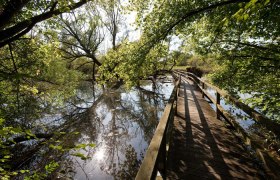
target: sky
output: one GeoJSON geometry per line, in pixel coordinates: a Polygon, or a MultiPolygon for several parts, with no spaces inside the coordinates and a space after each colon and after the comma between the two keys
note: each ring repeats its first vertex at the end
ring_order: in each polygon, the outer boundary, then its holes
{"type": "MultiPolygon", "coordinates": [[[[121,21],[118,25],[119,32],[117,34],[117,44],[118,44],[127,37],[130,42],[131,42],[139,40],[141,35],[141,30],[137,27],[135,22],[136,20],[137,12],[133,11],[129,12],[126,12],[121,14],[121,21]]],[[[101,54],[105,54],[108,50],[112,48],[112,38],[108,30],[105,27],[100,30],[104,31],[104,40],[99,47],[99,53],[101,54]]],[[[182,41],[176,36],[172,36],[171,39],[170,47],[170,51],[178,50],[181,45],[182,41]]],[[[99,12],[102,17],[103,21],[105,21],[106,17],[105,12],[101,9],[100,8],[99,12]]],[[[128,0],[121,0],[121,4],[124,6],[128,5],[128,0]]]]}
{"type": "MultiPolygon", "coordinates": [[[[117,35],[117,44],[121,42],[120,41],[128,35],[128,40],[132,42],[137,40],[140,38],[141,34],[140,30],[138,29],[137,28],[135,24],[134,25],[136,18],[136,12],[131,12],[131,13],[123,15],[122,16],[122,20],[120,24],[119,25],[119,31],[117,35]]],[[[110,35],[108,31],[106,29],[104,42],[101,45],[100,50],[103,55],[104,52],[105,54],[108,49],[112,48],[112,40],[110,35]]]]}

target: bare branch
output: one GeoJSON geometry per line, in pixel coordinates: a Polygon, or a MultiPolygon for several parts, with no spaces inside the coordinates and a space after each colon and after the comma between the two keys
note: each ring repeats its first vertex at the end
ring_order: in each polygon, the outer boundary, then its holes
{"type": "MultiPolygon", "coordinates": [[[[28,19],[22,21],[12,26],[0,31],[0,48],[13,41],[16,40],[27,33],[38,23],[48,19],[54,16],[61,14],[65,12],[65,10],[51,8],[50,11],[40,14],[28,19]]],[[[80,0],[79,2],[72,4],[68,6],[69,10],[72,10],[80,7],[88,1],[86,0],[80,0]]],[[[57,5],[53,4],[56,5],[52,7],[54,7],[57,5]]]]}

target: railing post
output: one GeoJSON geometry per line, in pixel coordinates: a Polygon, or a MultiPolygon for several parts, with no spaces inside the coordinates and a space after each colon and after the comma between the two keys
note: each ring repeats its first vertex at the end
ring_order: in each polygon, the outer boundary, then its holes
{"type": "Polygon", "coordinates": [[[159,156],[158,159],[159,157],[158,161],[160,161],[156,164],[158,164],[157,167],[158,170],[162,176],[163,179],[166,179],[166,165],[167,167],[166,162],[167,164],[166,159],[167,161],[166,157],[167,159],[166,153],[167,155],[166,146],[166,141],[167,143],[166,138],[167,138],[166,136],[166,132],[165,130],[163,137],[159,152],[159,156]]]}
{"type": "MultiPolygon", "coordinates": [[[[202,90],[204,90],[205,86],[204,82],[202,82],[202,90]]],[[[205,94],[204,95],[204,91],[202,91],[202,98],[204,98],[205,94]]]]}
{"type": "Polygon", "coordinates": [[[177,104],[178,100],[178,94],[179,96],[178,91],[179,93],[178,88],[178,86],[176,90],[176,94],[175,97],[176,95],[175,102],[176,100],[175,105],[175,110],[174,114],[177,115],[177,108],[178,102],[177,104]]]}
{"type": "Polygon", "coordinates": [[[179,82],[179,86],[181,83],[181,79],[182,75],[180,73],[179,82]]]}
{"type": "Polygon", "coordinates": [[[180,74],[178,85],[179,86],[174,88],[176,88],[175,99],[176,103],[175,108],[175,115],[177,115],[177,110],[178,100],[180,88],[181,80],[181,76],[180,74]]]}
{"type": "Polygon", "coordinates": [[[217,91],[216,94],[216,118],[219,119],[220,119],[220,115],[221,113],[218,107],[219,104],[220,106],[220,95],[217,91]]]}

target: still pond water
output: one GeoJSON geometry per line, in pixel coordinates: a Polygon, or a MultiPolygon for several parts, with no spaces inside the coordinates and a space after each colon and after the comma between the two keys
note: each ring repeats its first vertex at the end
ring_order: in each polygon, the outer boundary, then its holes
{"type": "Polygon", "coordinates": [[[65,104],[63,109],[57,110],[50,114],[46,114],[43,118],[39,119],[36,123],[50,127],[55,130],[61,132],[52,143],[52,148],[47,147],[41,147],[28,165],[45,167],[46,162],[54,161],[60,163],[60,168],[53,174],[51,178],[74,179],[134,179],[158,123],[158,121],[162,114],[166,103],[169,98],[174,87],[172,77],[166,77],[157,81],[156,86],[152,86],[151,80],[141,83],[141,89],[135,88],[131,90],[126,90],[122,87],[116,90],[104,90],[96,87],[94,91],[91,83],[83,83],[77,92],[77,96],[65,104]],[[69,151],[64,151],[59,148],[64,147],[78,147],[83,147],[78,149],[73,148],[69,151]],[[91,146],[86,146],[83,144],[91,144],[91,146]]]}

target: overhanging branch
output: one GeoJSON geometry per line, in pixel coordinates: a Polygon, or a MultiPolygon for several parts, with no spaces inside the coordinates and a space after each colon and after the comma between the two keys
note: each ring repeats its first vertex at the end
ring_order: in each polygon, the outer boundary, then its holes
{"type": "Polygon", "coordinates": [[[248,2],[251,0],[228,0],[230,1],[219,2],[215,4],[210,5],[206,7],[199,8],[186,13],[186,14],[179,19],[175,22],[171,24],[167,30],[163,33],[161,39],[165,39],[170,32],[178,25],[185,21],[189,18],[200,13],[203,13],[210,10],[220,7],[225,6],[231,4],[246,2],[248,2]]]}
{"type": "MultiPolygon", "coordinates": [[[[12,26],[0,31],[0,48],[11,42],[16,40],[27,33],[38,23],[48,19],[52,17],[63,13],[67,11],[65,10],[51,8],[49,11],[41,14],[22,21],[12,26]]],[[[86,0],[81,0],[78,2],[68,6],[68,10],[72,10],[80,7],[88,1],[86,0]]]]}

